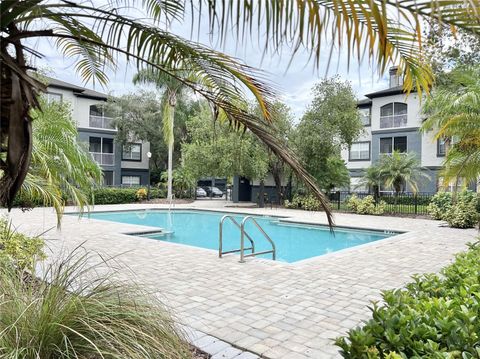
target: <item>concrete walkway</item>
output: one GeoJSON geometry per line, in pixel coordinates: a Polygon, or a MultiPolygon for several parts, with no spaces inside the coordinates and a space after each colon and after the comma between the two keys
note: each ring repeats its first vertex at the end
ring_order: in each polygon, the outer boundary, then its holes
{"type": "MultiPolygon", "coordinates": [[[[408,232],[394,237],[292,264],[252,258],[242,265],[236,256],[228,256],[219,260],[215,251],[125,235],[125,233],[138,231],[146,227],[64,216],[61,233],[54,230],[47,233],[48,244],[54,256],[62,249],[75,247],[82,243],[84,247],[112,256],[121,254],[120,260],[130,268],[124,275],[136,274],[136,279],[158,292],[173,309],[178,320],[185,325],[267,358],[337,358],[339,354],[332,340],[369,317],[367,306],[371,300],[377,300],[381,290],[401,286],[414,274],[437,271],[451,261],[454,254],[465,249],[465,243],[474,241],[478,233],[474,230],[457,230],[444,227],[441,222],[417,219],[336,214],[336,225],[408,232]]],[[[55,225],[55,214],[49,209],[36,209],[25,213],[15,209],[10,216],[21,232],[36,234],[55,225]]],[[[326,223],[324,213],[279,209],[223,208],[229,211],[288,216],[297,222],[326,223]]],[[[186,205],[177,205],[176,208],[218,208],[225,205],[224,201],[201,201],[186,205]]],[[[112,206],[97,206],[94,210],[118,210],[148,208],[162,208],[162,205],[116,205],[112,206]]]]}

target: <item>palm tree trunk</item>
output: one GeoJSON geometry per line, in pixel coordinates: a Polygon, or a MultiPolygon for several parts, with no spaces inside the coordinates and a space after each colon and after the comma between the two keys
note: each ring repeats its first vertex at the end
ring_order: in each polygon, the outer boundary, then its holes
{"type": "Polygon", "coordinates": [[[173,160],[174,138],[173,128],[174,126],[174,113],[175,107],[170,104],[166,106],[170,106],[169,117],[167,120],[169,123],[168,149],[168,161],[167,178],[168,176],[167,183],[167,199],[172,201],[173,195],[173,160]]]}

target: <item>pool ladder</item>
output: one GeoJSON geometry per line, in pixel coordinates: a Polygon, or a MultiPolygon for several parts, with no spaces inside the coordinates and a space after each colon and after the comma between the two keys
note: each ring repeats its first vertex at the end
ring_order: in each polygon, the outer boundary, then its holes
{"type": "Polygon", "coordinates": [[[276,258],[276,248],[274,243],[268,235],[258,223],[252,216],[248,216],[244,217],[241,223],[239,224],[232,215],[224,215],[221,219],[219,225],[219,259],[225,254],[234,253],[240,252],[240,262],[243,263],[245,262],[244,258],[264,254],[272,253],[272,259],[275,260],[276,258]],[[240,229],[240,249],[238,249],[227,251],[223,251],[223,224],[228,218],[236,227],[240,229]],[[259,252],[255,252],[255,245],[254,241],[251,237],[245,230],[245,224],[250,220],[260,231],[270,244],[273,249],[259,252]],[[250,247],[245,249],[245,238],[247,238],[250,243],[250,247]],[[245,254],[245,251],[252,251],[248,254],[245,254]]]}

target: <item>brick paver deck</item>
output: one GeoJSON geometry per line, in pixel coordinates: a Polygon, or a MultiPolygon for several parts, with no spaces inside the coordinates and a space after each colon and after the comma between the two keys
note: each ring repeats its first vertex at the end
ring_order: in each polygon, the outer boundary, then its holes
{"type": "MultiPolygon", "coordinates": [[[[236,255],[219,259],[215,251],[125,235],[146,227],[86,219],[79,220],[76,216],[64,216],[61,233],[52,229],[46,236],[54,257],[60,249],[75,247],[82,243],[84,247],[112,256],[123,253],[119,259],[130,268],[124,275],[136,274],[136,279],[159,293],[172,308],[179,322],[267,358],[329,358],[340,357],[331,340],[370,316],[367,306],[371,300],[379,299],[379,290],[401,286],[415,273],[436,271],[450,262],[454,254],[465,249],[465,244],[475,240],[477,230],[458,230],[447,228],[440,222],[430,220],[336,214],[336,225],[366,228],[374,228],[408,232],[398,236],[292,264],[249,258],[246,263],[240,264],[236,255]]],[[[17,227],[25,233],[36,234],[55,225],[55,216],[50,209],[36,209],[25,213],[15,209],[10,216],[17,227]]],[[[303,222],[326,223],[324,214],[292,210],[248,209],[252,213],[286,215],[303,222]]],[[[160,205],[118,205],[114,206],[97,206],[94,210],[160,208],[160,205]]],[[[218,206],[224,203],[203,201],[175,208],[218,206]]],[[[229,208],[224,210],[246,212],[245,208],[229,208]]]]}

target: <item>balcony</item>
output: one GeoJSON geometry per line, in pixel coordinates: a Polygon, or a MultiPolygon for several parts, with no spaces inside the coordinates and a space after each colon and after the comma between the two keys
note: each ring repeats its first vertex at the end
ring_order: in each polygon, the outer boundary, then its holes
{"type": "Polygon", "coordinates": [[[110,129],[115,130],[115,126],[113,124],[113,118],[109,117],[100,116],[90,115],[89,120],[89,127],[97,128],[110,129]]]}
{"type": "Polygon", "coordinates": [[[106,153],[94,152],[90,152],[94,161],[101,165],[106,165],[113,166],[115,158],[113,153],[106,153]]]}
{"type": "Polygon", "coordinates": [[[380,119],[380,128],[382,129],[387,128],[391,128],[406,127],[407,125],[407,118],[408,118],[407,114],[401,114],[403,115],[385,116],[381,116],[380,119]]]}

